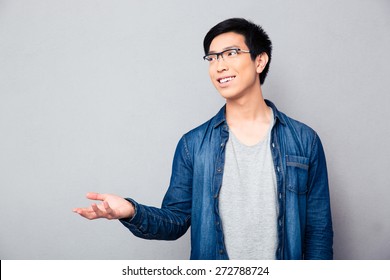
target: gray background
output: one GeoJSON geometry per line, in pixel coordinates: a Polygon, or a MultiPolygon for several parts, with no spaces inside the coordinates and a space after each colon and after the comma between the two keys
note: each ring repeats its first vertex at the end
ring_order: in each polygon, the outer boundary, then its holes
{"type": "Polygon", "coordinates": [[[285,113],[312,126],[321,136],[327,154],[335,235],[335,259],[390,259],[390,248],[389,127],[390,0],[269,1],[170,1],[40,0],[0,0],[0,259],[189,259],[189,233],[175,242],[141,240],[133,236],[117,221],[88,221],[71,212],[73,207],[90,205],[85,196],[87,191],[108,192],[131,197],[145,204],[159,206],[169,181],[171,164],[176,143],[182,134],[213,116],[224,102],[209,81],[207,64],[202,59],[202,41],[205,34],[216,23],[230,17],[245,17],[263,26],[273,40],[274,54],[269,75],[264,86],[265,97],[273,101],[285,113]]]}

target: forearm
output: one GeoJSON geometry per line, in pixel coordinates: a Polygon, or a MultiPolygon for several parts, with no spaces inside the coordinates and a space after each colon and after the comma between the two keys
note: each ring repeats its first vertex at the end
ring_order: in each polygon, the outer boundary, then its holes
{"type": "Polygon", "coordinates": [[[119,221],[130,230],[135,236],[146,239],[171,240],[177,239],[186,233],[190,225],[191,221],[189,212],[184,212],[177,209],[165,207],[159,208],[139,204],[131,199],[126,199],[129,201],[135,206],[135,214],[132,218],[122,219],[119,221]]]}
{"type": "Polygon", "coordinates": [[[309,213],[305,232],[304,249],[304,258],[309,260],[314,259],[333,259],[333,232],[331,214],[330,210],[330,206],[326,199],[325,200],[317,204],[315,210],[311,210],[312,213],[309,213]]]}
{"type": "Polygon", "coordinates": [[[317,137],[313,146],[310,169],[309,176],[309,190],[307,196],[306,224],[304,246],[304,259],[333,259],[333,232],[331,212],[329,188],[327,170],[325,156],[321,142],[317,137]]]}

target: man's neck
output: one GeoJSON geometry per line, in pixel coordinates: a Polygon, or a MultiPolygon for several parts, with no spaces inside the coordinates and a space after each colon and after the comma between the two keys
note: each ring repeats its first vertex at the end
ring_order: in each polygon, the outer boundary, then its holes
{"type": "Polygon", "coordinates": [[[262,93],[261,88],[260,90],[249,95],[249,94],[239,99],[231,100],[226,100],[226,117],[228,123],[235,123],[237,124],[245,122],[252,122],[256,121],[265,122],[269,122],[270,113],[270,109],[265,102],[262,93]]]}
{"type": "Polygon", "coordinates": [[[260,91],[258,94],[246,95],[245,98],[241,98],[236,100],[227,100],[226,105],[226,118],[230,131],[244,144],[250,146],[254,145],[263,139],[267,134],[272,123],[271,117],[272,115],[271,109],[266,104],[260,91]]]}

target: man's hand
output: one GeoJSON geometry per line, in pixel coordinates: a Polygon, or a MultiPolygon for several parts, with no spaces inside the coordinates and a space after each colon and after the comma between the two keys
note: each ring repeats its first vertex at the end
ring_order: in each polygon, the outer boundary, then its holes
{"type": "Polygon", "coordinates": [[[133,204],[123,198],[116,195],[110,194],[88,193],[87,196],[88,199],[102,201],[102,203],[98,205],[96,203],[92,203],[90,207],[86,208],[74,208],[73,211],[86,218],[91,220],[100,218],[113,219],[131,218],[134,214],[135,210],[133,204]]]}

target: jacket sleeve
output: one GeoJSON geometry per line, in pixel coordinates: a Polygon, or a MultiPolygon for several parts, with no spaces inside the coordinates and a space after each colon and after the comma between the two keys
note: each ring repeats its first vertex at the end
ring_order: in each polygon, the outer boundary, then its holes
{"type": "Polygon", "coordinates": [[[333,233],[331,213],[327,169],[324,151],[320,140],[317,134],[315,134],[311,152],[308,183],[307,206],[305,235],[304,244],[304,259],[333,259],[333,233]]]}
{"type": "Polygon", "coordinates": [[[172,173],[169,187],[163,200],[161,208],[152,207],[140,204],[130,198],[126,199],[131,202],[135,207],[136,211],[134,216],[130,219],[121,219],[120,222],[130,230],[135,236],[146,239],[173,240],[178,238],[185,234],[191,223],[192,191],[192,181],[193,171],[192,166],[185,136],[183,136],[176,147],[172,168],[172,173]]]}

